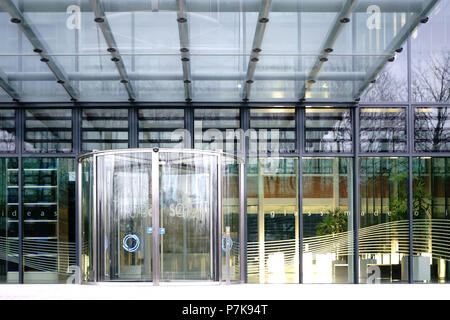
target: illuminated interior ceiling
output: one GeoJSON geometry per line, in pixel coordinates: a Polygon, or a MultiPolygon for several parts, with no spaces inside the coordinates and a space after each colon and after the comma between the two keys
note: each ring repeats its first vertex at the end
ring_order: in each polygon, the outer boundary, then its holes
{"type": "Polygon", "coordinates": [[[127,0],[0,0],[0,101],[59,102],[77,101],[82,102],[130,101],[144,102],[189,101],[198,102],[282,102],[310,101],[349,102],[359,98],[386,64],[400,53],[407,37],[428,14],[437,0],[127,0]]]}

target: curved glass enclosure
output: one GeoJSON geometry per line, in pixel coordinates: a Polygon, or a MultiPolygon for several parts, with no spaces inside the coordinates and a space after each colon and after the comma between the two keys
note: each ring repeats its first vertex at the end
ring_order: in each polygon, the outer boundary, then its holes
{"type": "Polygon", "coordinates": [[[219,152],[154,148],[156,149],[136,149],[95,152],[79,158],[79,205],[81,209],[79,237],[82,282],[115,281],[152,281],[155,285],[162,281],[192,280],[201,281],[241,281],[243,240],[240,236],[243,225],[242,178],[243,162],[236,157],[219,152]]]}

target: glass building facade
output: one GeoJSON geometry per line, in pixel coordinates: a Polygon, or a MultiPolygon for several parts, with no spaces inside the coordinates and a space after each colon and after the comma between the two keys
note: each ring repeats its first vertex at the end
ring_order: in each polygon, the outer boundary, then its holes
{"type": "MultiPolygon", "coordinates": [[[[224,151],[245,160],[243,180],[238,182],[232,165],[224,170],[229,207],[223,213],[230,220],[243,209],[245,249],[233,259],[239,269],[232,280],[254,283],[450,283],[450,41],[450,2],[446,0],[371,1],[333,0],[158,1],[80,0],[66,1],[0,0],[0,283],[70,283],[81,268],[89,281],[93,271],[87,262],[95,246],[89,217],[81,217],[81,206],[91,206],[93,190],[76,188],[81,184],[93,185],[93,164],[86,160],[79,169],[78,158],[93,151],[160,148],[224,151]],[[243,184],[243,208],[236,201],[239,182],[243,184]]],[[[181,240],[168,235],[164,252],[168,265],[193,266],[200,271],[189,279],[211,279],[213,266],[204,251],[177,258],[189,252],[181,240]]],[[[121,257],[120,264],[130,267],[149,265],[140,252],[134,255],[111,249],[110,253],[121,257]]],[[[120,174],[113,179],[122,180],[122,188],[137,181],[120,174]]],[[[195,246],[208,246],[209,228],[195,246]]],[[[183,164],[174,162],[172,172],[184,170],[183,164]]],[[[180,279],[175,273],[165,272],[163,278],[180,279]]],[[[102,270],[102,280],[111,278],[109,270],[102,270]]],[[[140,175],[145,161],[133,168],[140,175]]],[[[138,279],[151,282],[151,272],[138,279]]],[[[198,228],[192,220],[189,229],[198,228]]]]}

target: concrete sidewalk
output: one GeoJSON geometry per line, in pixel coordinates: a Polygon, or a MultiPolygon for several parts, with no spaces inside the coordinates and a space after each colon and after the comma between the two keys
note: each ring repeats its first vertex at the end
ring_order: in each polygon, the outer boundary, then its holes
{"type": "Polygon", "coordinates": [[[162,284],[156,287],[149,283],[106,283],[108,284],[88,285],[50,284],[46,285],[0,285],[0,300],[17,299],[50,300],[54,299],[71,300],[87,299],[92,300],[101,299],[114,300],[118,299],[133,300],[247,300],[273,300],[346,299],[378,300],[385,299],[450,299],[450,284],[417,284],[413,285],[403,284],[391,285],[387,284],[377,285],[310,285],[282,284],[278,285],[272,284],[240,284],[228,286],[208,283],[198,283],[194,284],[178,283],[162,284]]]}

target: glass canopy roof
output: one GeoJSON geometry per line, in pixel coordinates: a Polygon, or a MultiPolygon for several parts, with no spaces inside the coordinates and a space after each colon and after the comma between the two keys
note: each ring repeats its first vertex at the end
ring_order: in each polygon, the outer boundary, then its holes
{"type": "Polygon", "coordinates": [[[148,0],[0,0],[0,101],[14,100],[39,102],[76,100],[81,102],[126,101],[150,102],[179,101],[231,102],[250,101],[280,102],[311,101],[340,102],[357,100],[387,62],[395,58],[408,36],[439,0],[148,0]]]}

